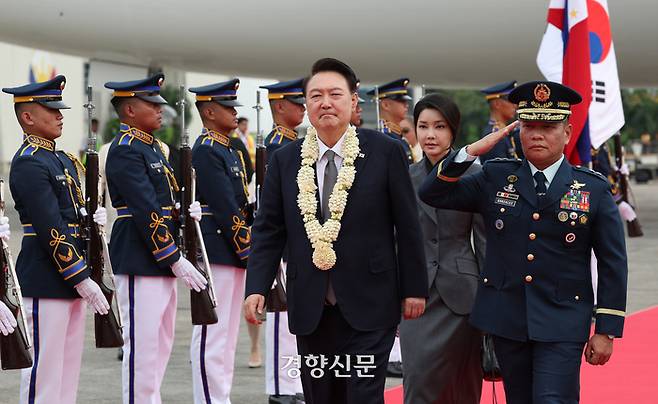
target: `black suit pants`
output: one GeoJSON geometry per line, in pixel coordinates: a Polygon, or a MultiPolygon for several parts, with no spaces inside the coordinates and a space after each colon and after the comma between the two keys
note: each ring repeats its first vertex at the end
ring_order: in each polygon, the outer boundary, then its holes
{"type": "Polygon", "coordinates": [[[307,404],[384,404],[383,396],[388,358],[394,339],[396,327],[381,330],[367,331],[359,331],[352,328],[343,317],[338,306],[325,306],[319,325],[313,333],[305,336],[297,336],[298,351],[301,356],[301,376],[304,393],[307,404]],[[357,364],[357,355],[369,356],[361,360],[371,361],[374,368],[365,369],[357,364]],[[324,355],[327,363],[322,366],[322,372],[318,370],[317,360],[310,357],[324,355]],[[337,357],[344,367],[330,369],[337,357]],[[349,357],[350,371],[346,369],[347,360],[345,356],[349,357]],[[348,375],[348,377],[337,377],[337,373],[341,375],[348,375]]]}

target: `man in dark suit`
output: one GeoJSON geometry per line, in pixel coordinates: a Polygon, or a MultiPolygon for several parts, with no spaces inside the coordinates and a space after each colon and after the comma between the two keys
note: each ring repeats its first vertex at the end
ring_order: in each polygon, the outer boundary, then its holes
{"type": "Polygon", "coordinates": [[[448,156],[426,179],[419,193],[423,201],[436,207],[479,212],[483,215],[487,234],[487,247],[484,270],[470,321],[477,327],[493,335],[496,353],[500,363],[507,399],[509,404],[574,403],[579,402],[579,375],[582,352],[590,364],[603,366],[611,357],[614,338],[622,336],[626,302],[627,265],[623,227],[606,178],[593,171],[569,164],[562,152],[570,138],[572,129],[568,121],[571,105],[581,102],[580,94],[558,83],[541,81],[523,84],[509,94],[510,101],[517,104],[524,160],[500,159],[487,162],[480,174],[461,176],[476,158],[492,149],[495,144],[503,140],[518,123],[513,123],[448,156]],[[596,292],[597,302],[595,334],[590,337],[591,318],[594,298],[591,283],[590,262],[592,249],[598,258],[599,285],[596,292]]]}
{"type": "Polygon", "coordinates": [[[408,319],[422,315],[427,294],[427,279],[424,268],[424,256],[415,200],[404,154],[395,141],[376,132],[365,130],[358,131],[349,125],[351,114],[357,104],[356,76],[350,67],[334,59],[322,59],[316,62],[304,86],[311,127],[306,137],[279,149],[270,159],[260,207],[254,228],[252,253],[248,264],[245,309],[247,321],[256,322],[276,274],[284,247],[288,249],[287,286],[290,331],[297,335],[302,382],[307,403],[382,403],[387,361],[401,313],[408,319]]]}

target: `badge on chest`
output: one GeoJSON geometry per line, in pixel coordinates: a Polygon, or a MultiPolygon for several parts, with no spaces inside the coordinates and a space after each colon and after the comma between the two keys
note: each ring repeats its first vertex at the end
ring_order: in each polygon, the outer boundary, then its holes
{"type": "Polygon", "coordinates": [[[569,210],[579,212],[589,212],[590,202],[589,203],[590,192],[581,190],[586,184],[574,180],[573,184],[571,185],[570,189],[567,193],[563,195],[560,201],[560,209],[569,210]]]}

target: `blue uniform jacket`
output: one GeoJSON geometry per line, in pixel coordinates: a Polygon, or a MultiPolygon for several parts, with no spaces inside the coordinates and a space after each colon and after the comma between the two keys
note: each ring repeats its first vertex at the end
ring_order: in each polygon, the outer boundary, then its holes
{"type": "Polygon", "coordinates": [[[248,196],[246,176],[243,162],[237,152],[230,147],[230,139],[223,134],[204,128],[202,134],[197,139],[193,148],[192,164],[196,171],[197,185],[197,199],[202,205],[203,214],[201,224],[202,232],[209,260],[213,264],[217,264],[245,268],[250,251],[251,233],[245,216],[248,203],[248,196]]]}
{"type": "Polygon", "coordinates": [[[79,236],[79,209],[84,203],[78,171],[81,167],[74,162],[74,158],[61,151],[55,151],[55,142],[33,135],[24,135],[24,142],[12,160],[10,176],[10,189],[23,227],[24,235],[21,248],[17,261],[17,274],[24,296],[36,298],[63,298],[67,299],[80,297],[73,287],[90,275],[84,256],[84,245],[79,236]]]}
{"type": "Polygon", "coordinates": [[[413,155],[410,144],[407,141],[402,135],[399,125],[394,124],[388,121],[382,121],[382,132],[398,142],[400,142],[406,158],[408,164],[413,164],[414,162],[413,155]]]}
{"type": "Polygon", "coordinates": [[[177,225],[172,219],[172,211],[177,184],[173,175],[173,171],[157,141],[149,134],[121,123],[121,130],[112,143],[109,150],[106,165],[107,181],[112,204],[117,210],[117,219],[113,225],[110,248],[110,254],[115,274],[150,276],[174,276],[169,267],[181,257],[174,236],[177,232],[177,225]]]}
{"type": "Polygon", "coordinates": [[[264,143],[266,147],[267,154],[266,154],[268,163],[270,161],[272,156],[275,151],[283,146],[296,140],[297,138],[297,134],[294,130],[284,127],[280,125],[275,125],[275,126],[265,139],[264,143]]]}
{"type": "Polygon", "coordinates": [[[626,301],[627,267],[624,233],[619,214],[610,192],[610,187],[605,178],[590,170],[570,165],[566,159],[562,162],[544,197],[539,202],[527,160],[500,159],[487,162],[480,173],[462,176],[471,163],[454,163],[455,151],[432,171],[420,189],[419,196],[426,203],[436,207],[482,213],[484,218],[487,237],[485,265],[470,320],[477,327],[492,334],[519,341],[531,340],[549,342],[583,342],[589,338],[594,297],[592,289],[590,262],[592,248],[598,259],[598,280],[596,322],[596,333],[621,337],[623,329],[626,301]]]}

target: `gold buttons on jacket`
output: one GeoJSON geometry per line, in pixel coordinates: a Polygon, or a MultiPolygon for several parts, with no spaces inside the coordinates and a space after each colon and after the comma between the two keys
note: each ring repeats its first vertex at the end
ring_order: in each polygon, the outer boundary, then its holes
{"type": "Polygon", "coordinates": [[[530,240],[535,240],[536,238],[536,234],[534,233],[530,233],[529,236],[528,236],[530,240]]]}
{"type": "Polygon", "coordinates": [[[534,256],[533,254],[528,254],[527,256],[527,260],[529,261],[533,261],[535,257],[534,256]]]}
{"type": "Polygon", "coordinates": [[[525,282],[527,283],[531,283],[533,279],[534,278],[530,275],[526,275],[525,278],[525,282]]]}
{"type": "Polygon", "coordinates": [[[540,214],[536,212],[534,214],[533,212],[532,218],[536,221],[540,219],[540,214]]]}

